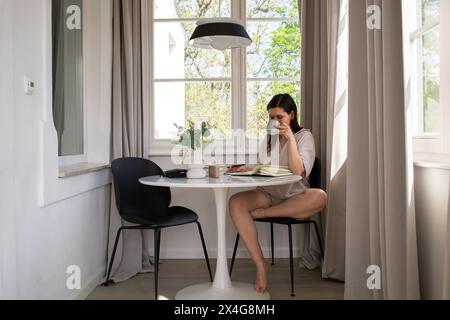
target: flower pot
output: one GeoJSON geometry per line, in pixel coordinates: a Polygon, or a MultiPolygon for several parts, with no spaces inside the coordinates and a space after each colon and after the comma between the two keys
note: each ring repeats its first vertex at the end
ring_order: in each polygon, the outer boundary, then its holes
{"type": "Polygon", "coordinates": [[[202,164],[193,164],[188,166],[187,178],[190,179],[202,179],[207,177],[207,173],[202,164]]]}

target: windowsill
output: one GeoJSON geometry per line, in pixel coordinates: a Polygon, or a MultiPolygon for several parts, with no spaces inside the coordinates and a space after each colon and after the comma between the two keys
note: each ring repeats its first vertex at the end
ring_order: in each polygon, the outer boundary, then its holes
{"type": "Polygon", "coordinates": [[[420,135],[415,135],[413,136],[413,140],[436,140],[440,139],[441,135],[439,134],[424,134],[420,135]]]}
{"type": "Polygon", "coordinates": [[[414,152],[413,156],[414,166],[418,167],[427,168],[450,169],[450,154],[439,152],[434,153],[432,152],[414,152]]]}
{"type": "Polygon", "coordinates": [[[446,170],[450,170],[450,162],[443,162],[425,161],[416,161],[418,162],[414,162],[414,166],[422,168],[441,169],[446,170]]]}
{"type": "Polygon", "coordinates": [[[59,178],[65,178],[77,176],[85,174],[99,171],[110,168],[110,164],[88,163],[78,163],[80,164],[76,164],[67,166],[63,166],[59,167],[59,178]]]}
{"type": "MultiPolygon", "coordinates": [[[[233,151],[231,152],[215,152],[214,155],[217,156],[251,156],[259,154],[256,152],[243,151],[241,152],[237,151],[233,151]]],[[[151,157],[170,157],[172,156],[171,151],[172,150],[160,149],[154,149],[149,151],[148,156],[151,157]]],[[[208,155],[211,156],[213,155],[208,155]]]]}
{"type": "MultiPolygon", "coordinates": [[[[220,144],[215,149],[214,145],[211,149],[211,145],[205,145],[203,152],[204,156],[208,157],[221,156],[253,156],[258,154],[260,140],[254,140],[247,141],[241,145],[243,146],[229,145],[223,141],[216,141],[220,144]]],[[[151,147],[148,151],[148,157],[169,157],[173,155],[175,145],[168,143],[161,143],[161,145],[151,147]]]]}

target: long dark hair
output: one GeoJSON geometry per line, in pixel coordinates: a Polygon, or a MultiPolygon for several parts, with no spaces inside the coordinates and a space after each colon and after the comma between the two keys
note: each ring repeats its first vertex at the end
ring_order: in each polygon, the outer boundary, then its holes
{"type": "MultiPolygon", "coordinates": [[[[299,132],[304,128],[299,125],[298,119],[298,109],[296,104],[293,98],[288,94],[278,94],[273,97],[267,106],[267,111],[276,108],[282,108],[286,113],[290,115],[294,112],[294,119],[291,120],[290,125],[292,132],[295,134],[299,132]]],[[[268,143],[267,150],[269,154],[271,151],[272,138],[271,135],[268,135],[268,143]]]]}

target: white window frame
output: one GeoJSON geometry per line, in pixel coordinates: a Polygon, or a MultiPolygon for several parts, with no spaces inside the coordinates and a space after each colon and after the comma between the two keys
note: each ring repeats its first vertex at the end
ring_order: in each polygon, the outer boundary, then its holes
{"type": "Polygon", "coordinates": [[[111,117],[112,45],[112,2],[108,0],[86,1],[84,21],[88,27],[84,29],[88,31],[84,38],[87,45],[84,49],[85,83],[84,99],[85,117],[84,129],[88,131],[86,137],[89,144],[83,149],[87,154],[87,162],[93,165],[98,165],[98,170],[89,171],[60,179],[61,166],[59,164],[57,134],[53,119],[52,66],[52,19],[51,0],[44,0],[43,5],[43,75],[37,79],[37,83],[41,83],[43,103],[39,124],[40,130],[40,151],[39,187],[37,191],[39,207],[45,207],[86,192],[111,184],[111,174],[109,169],[104,169],[105,165],[110,164],[111,150],[111,117]]]}
{"type": "MultiPolygon", "coordinates": [[[[144,88],[152,88],[149,90],[144,90],[144,128],[145,132],[144,145],[150,156],[169,156],[174,145],[168,140],[155,139],[155,117],[154,96],[153,92],[154,84],[153,33],[153,22],[185,21],[190,22],[199,20],[195,18],[191,19],[154,19],[153,10],[153,0],[143,1],[143,13],[142,17],[143,25],[142,37],[143,53],[143,67],[146,72],[143,72],[143,84],[144,88]]],[[[247,130],[247,81],[301,81],[301,77],[295,78],[247,78],[247,67],[246,62],[247,52],[246,48],[231,49],[231,78],[195,79],[188,79],[189,82],[214,80],[212,81],[231,81],[232,94],[231,105],[231,120],[232,130],[240,129],[247,130]]],[[[246,25],[247,21],[270,21],[270,22],[294,20],[299,21],[299,18],[247,18],[247,0],[231,0],[231,18],[237,20],[246,25]]],[[[186,81],[186,79],[174,79],[162,80],[158,79],[157,82],[186,81]]],[[[245,154],[250,154],[248,147],[252,143],[246,143],[246,147],[245,154]]],[[[241,151],[233,151],[232,154],[241,154],[241,151]]],[[[228,149],[225,153],[230,153],[228,149]]]]}
{"type": "MultiPolygon", "coordinates": [[[[405,32],[405,56],[406,62],[405,66],[410,75],[406,78],[411,80],[411,86],[409,94],[411,99],[409,107],[418,110],[417,103],[421,103],[421,99],[419,99],[421,88],[417,88],[417,81],[413,81],[421,76],[419,72],[420,57],[416,55],[416,41],[428,32],[439,27],[440,55],[440,107],[441,115],[440,132],[437,134],[422,134],[413,136],[413,143],[414,161],[418,162],[427,161],[431,161],[446,162],[450,161],[450,128],[449,124],[450,108],[449,104],[450,100],[450,76],[448,75],[450,63],[449,46],[446,41],[450,35],[450,23],[446,21],[450,18],[450,1],[440,0],[440,13],[438,17],[429,21],[424,25],[416,29],[416,20],[418,7],[410,4],[410,0],[403,0],[403,6],[405,10],[404,14],[405,32]]],[[[418,115],[415,110],[411,119],[413,127],[418,125],[418,115]]]]}
{"type": "MultiPolygon", "coordinates": [[[[241,116],[244,119],[243,128],[247,130],[247,116],[248,112],[247,99],[247,84],[250,82],[301,82],[301,74],[296,78],[288,78],[290,77],[281,78],[271,77],[273,78],[265,77],[259,77],[253,78],[249,77],[245,74],[244,86],[245,94],[242,99],[246,101],[241,102],[245,109],[241,111],[245,114],[241,116]]],[[[250,22],[287,22],[294,21],[299,23],[299,29],[301,26],[299,17],[289,18],[248,18],[246,15],[245,19],[245,23],[250,22]]],[[[244,55],[243,59],[246,60],[247,54],[246,50],[244,50],[244,55]]],[[[298,112],[302,111],[301,110],[300,101],[298,106],[298,112]]],[[[246,63],[241,67],[246,70],[247,66],[246,63]]],[[[246,3],[245,4],[244,11],[247,16],[246,7],[246,3]]],[[[301,64],[298,68],[301,69],[301,64]]],[[[247,2],[245,0],[242,2],[247,2]]],[[[301,30],[298,31],[301,32],[301,30]]],[[[301,45],[300,48],[301,51],[301,45]]]]}
{"type": "Polygon", "coordinates": [[[87,128],[87,119],[86,96],[86,83],[87,79],[86,74],[87,70],[86,66],[87,46],[87,36],[86,31],[88,26],[86,16],[87,18],[87,11],[86,0],[82,0],[83,5],[82,14],[82,26],[83,62],[83,107],[82,105],[83,113],[83,154],[66,156],[58,156],[59,162],[59,166],[62,167],[73,165],[73,164],[86,163],[88,159],[87,149],[88,145],[88,141],[87,136],[88,135],[87,128]]]}

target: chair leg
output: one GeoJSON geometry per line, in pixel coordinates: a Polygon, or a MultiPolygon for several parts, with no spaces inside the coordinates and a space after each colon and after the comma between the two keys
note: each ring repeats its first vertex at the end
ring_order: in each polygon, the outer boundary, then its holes
{"type": "Polygon", "coordinates": [[[315,232],[316,232],[319,243],[320,248],[321,252],[322,259],[324,259],[324,251],[322,243],[322,241],[317,224],[315,221],[312,221],[313,226],[314,224],[315,232]]]}
{"type": "MultiPolygon", "coordinates": [[[[154,256],[152,261],[152,257],[149,257],[149,261],[150,265],[155,266],[155,260],[154,262],[155,258],[154,256]]],[[[160,241],[161,233],[159,236],[159,243],[160,241]]],[[[159,264],[158,267],[159,269],[159,264]]]]}
{"type": "Polygon", "coordinates": [[[123,229],[121,226],[118,231],[116,236],[115,243],[113,249],[112,255],[109,266],[107,274],[106,283],[105,281],[104,286],[109,286],[109,281],[115,256],[117,248],[118,242],[120,238],[121,233],[123,229]]]}
{"type": "Polygon", "coordinates": [[[155,284],[155,300],[158,300],[158,281],[159,257],[160,245],[161,233],[161,229],[156,228],[154,232],[154,242],[155,262],[154,280],[155,284]]]}
{"type": "Polygon", "coordinates": [[[200,236],[204,254],[207,265],[208,270],[211,283],[212,281],[213,283],[213,278],[208,254],[205,242],[204,237],[200,223],[197,221],[195,221],[196,225],[197,225],[200,236]]]}
{"type": "Polygon", "coordinates": [[[295,296],[294,287],[294,274],[293,255],[292,236],[292,227],[289,223],[288,227],[289,235],[289,248],[290,266],[290,271],[291,289],[291,297],[293,297],[295,296]]]}
{"type": "Polygon", "coordinates": [[[270,229],[271,245],[271,255],[272,263],[271,261],[272,266],[275,265],[274,258],[274,224],[272,223],[270,223],[270,229]]]}
{"type": "Polygon", "coordinates": [[[158,236],[159,237],[158,240],[158,261],[157,259],[158,272],[160,269],[160,263],[161,265],[160,258],[160,250],[161,236],[162,230],[161,228],[158,236]]]}
{"type": "Polygon", "coordinates": [[[231,278],[232,271],[234,266],[236,254],[240,238],[240,236],[238,232],[237,234],[234,247],[231,263],[229,274],[231,278]]]}

